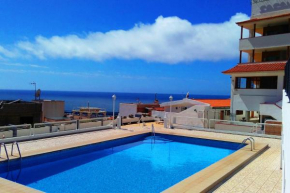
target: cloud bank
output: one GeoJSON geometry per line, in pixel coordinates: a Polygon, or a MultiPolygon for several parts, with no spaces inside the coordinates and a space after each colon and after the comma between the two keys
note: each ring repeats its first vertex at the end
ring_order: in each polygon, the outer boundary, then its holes
{"type": "MultiPolygon", "coordinates": [[[[16,44],[17,48],[29,55],[33,55],[41,59],[52,58],[61,58],[74,59],[72,58],[87,59],[97,61],[102,61],[110,59],[139,59],[151,62],[158,62],[172,64],[184,62],[189,62],[197,60],[204,61],[216,61],[226,59],[232,59],[237,57],[238,53],[238,41],[240,34],[240,29],[235,23],[239,21],[247,20],[248,16],[242,13],[238,13],[223,23],[215,23],[193,24],[186,20],[181,19],[177,17],[158,17],[153,24],[138,24],[128,30],[114,30],[104,33],[98,32],[90,33],[83,37],[75,35],[59,36],[55,36],[48,38],[41,36],[36,37],[34,41],[23,41],[16,44]]],[[[6,55],[12,54],[0,46],[0,51],[6,55]]]]}

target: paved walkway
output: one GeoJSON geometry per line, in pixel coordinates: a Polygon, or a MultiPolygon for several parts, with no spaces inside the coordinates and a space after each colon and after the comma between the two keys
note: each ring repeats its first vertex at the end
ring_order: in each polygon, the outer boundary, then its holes
{"type": "MultiPolygon", "coordinates": [[[[264,192],[268,193],[281,192],[282,185],[281,182],[282,172],[280,169],[281,140],[255,137],[256,142],[269,143],[270,148],[223,184],[214,192],[220,193],[224,192],[230,193],[249,192],[264,192]]],[[[45,139],[35,141],[23,142],[20,143],[20,148],[23,154],[27,154],[52,148],[58,148],[64,146],[69,146],[78,143],[94,140],[100,140],[109,136],[112,137],[128,133],[129,132],[146,131],[151,130],[151,123],[147,123],[145,127],[137,124],[123,126],[121,130],[113,130],[113,129],[65,136],[45,139]]],[[[155,130],[160,130],[189,135],[193,135],[201,137],[211,137],[225,139],[242,141],[246,136],[219,133],[178,129],[170,130],[164,129],[162,125],[154,124],[155,130]]],[[[2,151],[2,156],[4,156],[2,151]]]]}

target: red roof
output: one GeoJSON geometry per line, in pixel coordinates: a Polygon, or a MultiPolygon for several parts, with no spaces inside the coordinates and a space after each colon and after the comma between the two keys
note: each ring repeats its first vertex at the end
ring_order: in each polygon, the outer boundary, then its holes
{"type": "Polygon", "coordinates": [[[205,103],[210,104],[211,107],[230,107],[231,103],[231,99],[193,99],[193,100],[205,103]]]}
{"type": "Polygon", "coordinates": [[[232,73],[245,72],[252,72],[269,71],[280,71],[284,70],[286,63],[286,61],[282,61],[284,62],[269,62],[257,63],[239,64],[232,68],[228,70],[224,71],[223,72],[223,73],[228,74],[232,73]]]}
{"type": "Polygon", "coordinates": [[[288,13],[286,14],[285,14],[274,16],[267,17],[261,18],[256,18],[240,22],[237,22],[238,25],[243,25],[241,24],[249,23],[257,21],[261,21],[271,19],[277,18],[290,16],[290,14],[288,13]]]}
{"type": "Polygon", "coordinates": [[[154,110],[159,111],[164,111],[164,107],[157,107],[153,108],[154,110]]]}

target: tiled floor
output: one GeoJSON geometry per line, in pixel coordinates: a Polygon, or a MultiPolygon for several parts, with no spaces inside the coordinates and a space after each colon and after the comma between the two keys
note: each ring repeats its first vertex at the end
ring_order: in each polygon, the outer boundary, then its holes
{"type": "MultiPolygon", "coordinates": [[[[255,137],[256,142],[269,143],[270,148],[223,184],[214,192],[229,192],[227,193],[240,192],[281,192],[281,182],[282,172],[280,169],[281,140],[276,139],[262,138],[255,137]]],[[[104,138],[117,136],[128,133],[140,131],[151,131],[151,124],[147,123],[147,126],[133,125],[122,126],[123,130],[106,130],[72,135],[52,138],[20,143],[20,148],[23,154],[29,154],[33,152],[38,152],[45,151],[48,149],[56,149],[63,146],[70,146],[79,143],[104,139],[104,138]]],[[[241,141],[246,138],[244,137],[246,136],[227,134],[199,131],[192,131],[180,129],[176,129],[172,130],[168,130],[171,132],[188,135],[194,135],[202,137],[210,137],[241,141]]],[[[169,129],[164,129],[162,125],[154,124],[156,131],[160,130],[164,131],[169,129]]]]}

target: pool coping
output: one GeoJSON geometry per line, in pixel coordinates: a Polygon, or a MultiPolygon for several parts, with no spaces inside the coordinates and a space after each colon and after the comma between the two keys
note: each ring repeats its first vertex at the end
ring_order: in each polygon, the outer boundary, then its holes
{"type": "MultiPolygon", "coordinates": [[[[182,193],[189,192],[191,193],[208,192],[214,188],[245,165],[246,164],[266,150],[269,147],[268,144],[262,143],[256,143],[255,150],[251,151],[250,143],[244,147],[230,155],[198,172],[163,191],[163,193],[173,193],[177,192],[182,193]]],[[[166,134],[180,136],[197,138],[202,138],[198,136],[180,134],[173,132],[166,132],[166,134]]],[[[203,139],[216,140],[230,142],[241,143],[240,141],[234,140],[226,140],[208,137],[202,137],[203,139]]],[[[164,133],[163,131],[159,133],[164,133]]]]}
{"type": "MultiPolygon", "coordinates": [[[[257,143],[254,151],[250,151],[250,145],[248,144],[244,147],[230,155],[215,163],[211,165],[199,172],[183,180],[169,188],[163,191],[167,193],[176,192],[206,192],[210,190],[220,183],[240,168],[246,163],[258,155],[263,151],[267,149],[268,144],[257,143]]],[[[60,147],[52,147],[45,149],[28,152],[24,152],[22,155],[23,158],[28,157],[70,149],[104,142],[138,135],[143,134],[151,133],[151,129],[146,131],[137,131],[130,133],[122,134],[104,138],[102,139],[97,139],[93,140],[83,141],[73,144],[64,145],[60,147]]],[[[196,135],[191,135],[178,133],[173,130],[169,130],[167,131],[156,131],[156,133],[161,134],[195,138],[212,140],[228,142],[241,143],[241,141],[224,139],[217,138],[211,137],[203,137],[196,135]]],[[[0,178],[1,189],[3,183],[5,188],[13,190],[13,187],[11,187],[11,183],[17,187],[17,193],[23,186],[23,192],[27,192],[30,188],[14,182],[8,183],[10,185],[6,187],[2,180],[9,181],[2,178],[0,178]]],[[[10,160],[19,159],[19,156],[10,156],[10,160]]],[[[0,160],[0,164],[1,162],[7,160],[0,160]]],[[[36,190],[31,188],[34,192],[36,190]]]]}

